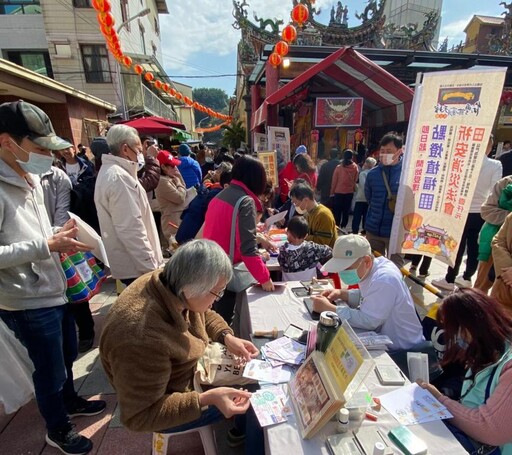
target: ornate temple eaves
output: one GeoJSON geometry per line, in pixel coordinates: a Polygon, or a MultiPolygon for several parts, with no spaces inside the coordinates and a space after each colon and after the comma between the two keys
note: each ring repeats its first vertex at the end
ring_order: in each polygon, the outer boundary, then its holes
{"type": "MultiPolygon", "coordinates": [[[[338,2],[338,11],[332,7],[330,21],[328,25],[323,24],[315,20],[315,16],[319,14],[310,0],[299,0],[309,8],[310,13],[308,22],[306,26],[298,30],[297,45],[312,46],[353,46],[369,48],[405,49],[416,50],[435,50],[432,46],[432,41],[435,35],[435,30],[440,17],[439,12],[432,12],[426,15],[420,30],[417,24],[410,24],[400,27],[390,24],[385,25],[384,4],[385,0],[369,0],[361,14],[355,14],[356,18],[362,21],[360,25],[353,27],[348,27],[346,16],[348,11],[341,9],[341,2],[338,2]]],[[[280,29],[285,22],[277,19],[263,19],[254,14],[254,19],[258,22],[259,26],[249,19],[247,9],[249,5],[246,0],[241,1],[233,0],[233,16],[235,20],[233,26],[242,31],[242,37],[239,47],[239,56],[242,62],[252,64],[257,61],[263,47],[267,44],[275,44],[280,38],[280,29]]],[[[298,0],[293,0],[293,5],[298,4],[298,0]]]]}

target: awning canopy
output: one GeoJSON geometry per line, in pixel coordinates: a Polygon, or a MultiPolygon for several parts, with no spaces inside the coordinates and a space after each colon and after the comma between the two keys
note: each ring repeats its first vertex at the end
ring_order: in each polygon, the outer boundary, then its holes
{"type": "Polygon", "coordinates": [[[171,136],[174,132],[173,128],[162,123],[155,121],[150,118],[146,118],[142,117],[137,119],[127,121],[119,122],[132,127],[136,129],[139,134],[146,135],[166,135],[171,136]]]}
{"type": "Polygon", "coordinates": [[[172,136],[175,132],[189,134],[185,132],[186,128],[184,124],[168,119],[156,116],[152,116],[150,117],[143,117],[131,120],[118,122],[126,125],[131,126],[137,130],[139,134],[148,135],[165,135],[172,136]]]}
{"type": "Polygon", "coordinates": [[[362,97],[364,101],[364,113],[371,116],[371,122],[373,126],[380,126],[407,121],[410,114],[413,96],[413,90],[375,63],[351,48],[341,48],[320,62],[312,66],[291,81],[269,96],[265,100],[252,116],[251,129],[255,128],[267,120],[267,107],[309,97],[334,96],[362,97]]]}

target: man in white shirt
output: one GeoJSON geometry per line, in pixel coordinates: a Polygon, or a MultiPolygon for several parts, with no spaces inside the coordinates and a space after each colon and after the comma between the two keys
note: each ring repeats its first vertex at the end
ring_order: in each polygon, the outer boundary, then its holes
{"type": "Polygon", "coordinates": [[[472,287],[472,283],[471,278],[477,270],[478,264],[478,242],[479,234],[484,222],[481,216],[481,206],[486,200],[489,193],[496,183],[502,177],[502,162],[488,157],[493,147],[493,136],[491,133],[486,151],[486,155],[483,160],[469,212],[464,228],[455,262],[453,268],[449,266],[446,275],[444,279],[432,280],[433,285],[444,290],[453,291],[455,286],[464,287],[472,287]],[[462,277],[457,277],[463,257],[465,251],[467,251],[466,269],[462,277]]]}
{"type": "Polygon", "coordinates": [[[374,258],[369,242],[362,236],[350,234],[338,238],[333,249],[333,257],[324,266],[324,271],[338,273],[342,282],[347,285],[359,284],[359,290],[342,290],[326,291],[320,296],[312,297],[314,310],[320,312],[329,310],[335,311],[342,320],[347,320],[352,327],[367,330],[374,330],[389,337],[393,341],[392,350],[408,350],[424,341],[421,324],[416,312],[410,291],[405,284],[401,273],[394,263],[384,257],[374,258]],[[361,298],[358,310],[351,308],[343,304],[339,305],[332,303],[340,299],[350,303],[359,292],[361,298]]]}

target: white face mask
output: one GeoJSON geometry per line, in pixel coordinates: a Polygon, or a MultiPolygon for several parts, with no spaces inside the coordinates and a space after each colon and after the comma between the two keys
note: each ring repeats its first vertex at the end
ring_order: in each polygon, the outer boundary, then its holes
{"type": "Polygon", "coordinates": [[[29,155],[29,159],[26,162],[19,159],[16,154],[13,153],[16,158],[16,161],[24,171],[28,173],[40,175],[45,173],[50,170],[54,160],[53,156],[42,155],[34,152],[30,152],[26,150],[15,142],[13,141],[15,145],[29,155]]]}
{"type": "Polygon", "coordinates": [[[390,154],[386,153],[387,154],[382,154],[380,155],[380,159],[383,165],[388,166],[393,164],[394,158],[394,154],[390,154]]]}
{"type": "Polygon", "coordinates": [[[304,209],[299,206],[300,205],[295,205],[295,210],[298,214],[303,215],[307,213],[307,209],[304,209]]]}
{"type": "Polygon", "coordinates": [[[144,155],[142,153],[138,152],[137,154],[137,158],[138,170],[139,171],[144,167],[145,163],[144,155]]]}

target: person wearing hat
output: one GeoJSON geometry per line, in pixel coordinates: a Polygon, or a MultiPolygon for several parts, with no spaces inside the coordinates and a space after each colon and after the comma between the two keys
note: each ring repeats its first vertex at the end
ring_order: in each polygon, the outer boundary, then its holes
{"type": "Polygon", "coordinates": [[[113,279],[120,279],[125,285],[129,285],[138,277],[163,265],[163,258],[156,226],[146,192],[137,179],[137,171],[143,168],[145,162],[140,139],[136,130],[128,125],[116,124],[107,132],[107,140],[111,153],[102,157],[103,164],[97,176],[94,197],[101,231],[113,279]]]}
{"type": "Polygon", "coordinates": [[[198,185],[202,182],[202,174],[200,165],[197,161],[190,157],[191,150],[188,144],[182,143],[178,149],[178,153],[181,164],[177,167],[186,185],[187,189],[194,187],[198,185]]]}
{"type": "Polygon", "coordinates": [[[341,280],[345,285],[359,285],[359,290],[342,290],[324,291],[321,296],[312,296],[314,310],[320,312],[329,310],[335,311],[342,320],[347,320],[352,327],[367,330],[373,330],[389,337],[393,341],[392,350],[407,350],[424,342],[421,323],[416,313],[411,294],[404,281],[400,271],[391,261],[382,256],[375,258],[371,250],[369,242],[362,236],[350,234],[338,238],[333,249],[332,259],[326,262],[323,268],[326,272],[338,273],[341,280]],[[361,302],[358,309],[351,308],[343,304],[339,305],[332,303],[340,299],[354,306],[361,302]]]}
{"type": "Polygon", "coordinates": [[[40,108],[23,101],[0,104],[0,316],[26,348],[34,366],[33,377],[36,401],[47,428],[46,442],[66,454],[84,454],[92,450],[92,441],[74,431],[69,417],[80,415],[94,415],[102,412],[107,404],[101,400],[85,400],[78,396],[74,388],[72,365],[77,356],[77,341],[75,325],[66,297],[67,281],[60,263],[59,253],[79,251],[90,251],[92,247],[76,240],[78,229],[74,220],[67,221],[58,231],[52,229],[46,210],[39,176],[49,171],[54,158],[52,152],[70,147],[69,143],[57,136],[49,118],[40,108]]]}
{"type": "Polygon", "coordinates": [[[160,162],[161,174],[160,180],[155,192],[157,200],[161,213],[161,226],[164,237],[168,243],[171,236],[177,233],[177,228],[181,222],[181,214],[185,208],[184,204],[187,192],[185,186],[185,182],[178,169],[181,162],[167,151],[163,150],[158,152],[157,159],[160,162]]]}

